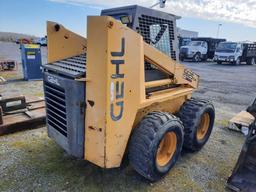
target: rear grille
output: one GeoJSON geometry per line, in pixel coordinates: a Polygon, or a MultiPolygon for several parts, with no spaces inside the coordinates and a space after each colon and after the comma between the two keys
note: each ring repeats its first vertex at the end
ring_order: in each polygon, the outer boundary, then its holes
{"type": "Polygon", "coordinates": [[[66,111],[67,113],[66,108],[65,91],[63,88],[59,87],[56,86],[49,83],[45,82],[45,98],[46,102],[47,118],[48,124],[58,131],[59,132],[66,137],[67,137],[67,121],[66,116],[67,118],[66,111]]]}
{"type": "Polygon", "coordinates": [[[83,55],[80,55],[72,57],[62,60],[58,61],[48,64],[43,65],[44,69],[48,70],[49,71],[63,75],[74,78],[78,78],[85,77],[86,75],[86,54],[81,54],[83,55]]]}
{"type": "Polygon", "coordinates": [[[188,48],[181,48],[180,51],[180,53],[185,54],[189,53],[188,52],[188,48]]]}

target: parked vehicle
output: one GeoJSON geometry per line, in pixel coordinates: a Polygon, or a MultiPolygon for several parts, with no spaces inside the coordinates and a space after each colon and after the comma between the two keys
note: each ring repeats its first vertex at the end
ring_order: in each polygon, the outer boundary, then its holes
{"type": "Polygon", "coordinates": [[[183,46],[184,46],[188,45],[191,41],[191,38],[189,37],[182,37],[178,36],[178,38],[179,48],[183,46]]]}
{"type": "Polygon", "coordinates": [[[16,44],[28,44],[32,43],[32,39],[24,38],[19,38],[16,40],[16,44]]]}
{"type": "Polygon", "coordinates": [[[255,64],[256,56],[256,43],[248,43],[230,42],[224,42],[220,43],[215,52],[214,60],[219,64],[223,63],[224,62],[229,62],[227,63],[238,65],[242,63],[242,62],[246,62],[248,65],[252,65],[255,64]]]}
{"type": "Polygon", "coordinates": [[[41,45],[42,46],[47,46],[47,36],[46,36],[44,37],[43,37],[37,40],[36,43],[37,44],[41,45]]]}
{"type": "Polygon", "coordinates": [[[182,62],[185,59],[191,59],[196,62],[208,60],[206,59],[213,59],[214,57],[214,53],[216,48],[220,42],[227,41],[224,39],[219,39],[209,38],[200,37],[196,38],[192,38],[190,43],[188,45],[180,47],[180,53],[179,57],[182,62]]]}

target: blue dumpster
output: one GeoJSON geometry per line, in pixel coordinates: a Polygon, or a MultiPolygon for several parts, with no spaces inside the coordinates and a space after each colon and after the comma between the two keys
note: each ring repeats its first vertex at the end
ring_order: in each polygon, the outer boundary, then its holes
{"type": "Polygon", "coordinates": [[[40,80],[42,79],[42,75],[41,64],[42,66],[41,53],[40,46],[35,44],[25,44],[21,45],[21,51],[22,63],[24,79],[27,80],[40,80]]]}

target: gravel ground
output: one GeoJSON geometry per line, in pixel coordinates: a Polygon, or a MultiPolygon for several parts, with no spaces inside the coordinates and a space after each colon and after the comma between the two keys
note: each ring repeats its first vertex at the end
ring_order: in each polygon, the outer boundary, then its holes
{"type": "MultiPolygon", "coordinates": [[[[150,183],[137,174],[125,161],[120,168],[114,169],[104,170],[85,161],[75,159],[69,156],[51,140],[47,136],[45,127],[33,130],[25,131],[0,137],[0,191],[162,191],[179,192],[202,191],[213,192],[218,191],[228,191],[225,187],[225,183],[235,164],[241,149],[244,139],[243,135],[239,133],[230,131],[225,128],[228,124],[228,120],[236,113],[244,109],[251,103],[255,96],[256,84],[256,66],[251,66],[243,65],[239,66],[225,65],[220,65],[210,62],[197,64],[186,62],[185,65],[191,68],[201,76],[200,87],[195,93],[194,96],[206,99],[212,100],[216,109],[216,120],[214,129],[210,139],[206,145],[200,152],[194,153],[183,152],[181,157],[176,165],[165,178],[158,182],[154,183],[150,183]]],[[[36,81],[26,82],[22,81],[12,81],[7,84],[0,85],[0,94],[6,96],[22,94],[39,96],[43,95],[42,90],[42,81],[36,81]]],[[[17,45],[10,43],[0,43],[0,58],[20,60],[19,50],[17,45]]],[[[45,62],[47,51],[43,49],[43,62],[45,62]]],[[[7,78],[8,79],[13,79],[15,75],[7,78]]],[[[21,76],[19,71],[17,78],[21,76]]]]}

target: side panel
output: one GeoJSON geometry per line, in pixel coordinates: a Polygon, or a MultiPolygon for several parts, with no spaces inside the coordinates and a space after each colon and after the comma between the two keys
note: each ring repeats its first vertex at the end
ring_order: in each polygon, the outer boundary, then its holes
{"type": "Polygon", "coordinates": [[[47,24],[47,28],[48,48],[48,63],[50,63],[67,58],[72,56],[79,55],[86,52],[86,43],[87,45],[86,38],[85,38],[74,33],[68,30],[63,26],[57,23],[48,21],[47,24]]]}
{"type": "Polygon", "coordinates": [[[145,100],[144,77],[144,67],[143,40],[141,36],[110,17],[88,17],[88,30],[87,77],[88,81],[86,90],[87,98],[85,142],[85,159],[90,161],[102,167],[110,168],[111,167],[119,167],[127,144],[140,101],[145,100]]]}
{"type": "Polygon", "coordinates": [[[88,17],[87,22],[87,36],[88,38],[87,43],[88,47],[87,52],[87,71],[86,94],[86,103],[87,105],[85,122],[86,120],[85,135],[85,159],[101,167],[105,167],[105,147],[106,117],[107,111],[106,107],[107,103],[107,83],[108,63],[107,40],[107,18],[92,17],[88,17]]]}
{"type": "Polygon", "coordinates": [[[47,125],[48,131],[48,135],[69,154],[74,156],[78,158],[84,158],[84,124],[85,112],[82,104],[85,98],[85,86],[84,82],[75,81],[58,75],[47,72],[44,72],[44,89],[46,108],[47,125]]]}
{"type": "Polygon", "coordinates": [[[144,73],[144,49],[143,45],[144,43],[142,37],[132,30],[131,30],[116,22],[113,26],[113,28],[109,30],[108,36],[109,42],[108,47],[110,57],[109,60],[110,73],[108,76],[108,103],[107,107],[108,111],[106,138],[106,167],[116,167],[120,165],[132,128],[140,102],[145,99],[145,88],[144,84],[145,80],[144,73]],[[123,78],[116,78],[118,65],[113,64],[119,61],[124,61],[120,68],[119,74],[123,74],[123,78]],[[118,105],[123,103],[123,108],[118,105]]]}

